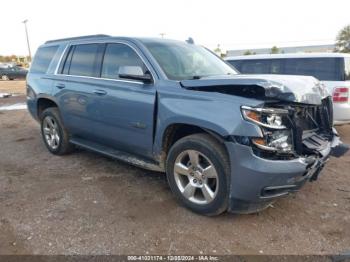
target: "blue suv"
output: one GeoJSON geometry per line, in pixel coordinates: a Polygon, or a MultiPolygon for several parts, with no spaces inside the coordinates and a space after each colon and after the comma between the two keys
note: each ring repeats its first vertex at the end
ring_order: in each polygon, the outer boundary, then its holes
{"type": "Polygon", "coordinates": [[[315,180],[322,169],[332,149],[340,143],[333,125],[332,100],[323,85],[313,77],[276,75],[241,75],[231,66],[207,49],[193,43],[161,39],[114,37],[103,35],[94,35],[48,41],[38,49],[27,77],[27,102],[29,111],[34,118],[40,122],[43,141],[50,152],[57,155],[67,154],[78,146],[151,170],[165,172],[172,192],[183,205],[200,214],[215,215],[227,210],[236,213],[249,213],[261,210],[277,199],[299,190],[306,181],[315,180]]]}

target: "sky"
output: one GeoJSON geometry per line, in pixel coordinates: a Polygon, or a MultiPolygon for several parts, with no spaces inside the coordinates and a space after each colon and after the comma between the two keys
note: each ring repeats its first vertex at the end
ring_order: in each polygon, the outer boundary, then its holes
{"type": "Polygon", "coordinates": [[[18,0],[14,1],[2,1],[1,6],[0,22],[1,26],[0,43],[0,55],[27,55],[28,51],[26,41],[23,20],[28,19],[28,28],[30,45],[33,55],[38,46],[48,40],[53,39],[92,34],[106,34],[118,36],[159,37],[161,33],[165,33],[165,38],[185,40],[192,36],[196,44],[200,44],[213,49],[220,43],[221,50],[262,48],[275,46],[294,46],[333,43],[339,30],[350,23],[350,0],[344,0],[208,0],[101,0],[95,1],[53,0],[18,0]]]}

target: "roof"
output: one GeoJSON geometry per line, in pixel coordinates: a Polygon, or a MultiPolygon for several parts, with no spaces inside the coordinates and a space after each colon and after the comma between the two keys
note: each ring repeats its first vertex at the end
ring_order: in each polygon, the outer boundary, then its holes
{"type": "Polygon", "coordinates": [[[46,41],[45,44],[53,43],[58,42],[63,42],[68,41],[79,40],[92,39],[101,38],[110,37],[109,35],[101,34],[97,34],[95,35],[90,35],[74,37],[66,38],[51,40],[46,41]]]}
{"type": "Polygon", "coordinates": [[[295,53],[293,54],[266,54],[252,55],[234,56],[225,58],[225,60],[238,60],[259,59],[269,59],[288,58],[318,58],[323,57],[321,58],[330,57],[350,57],[350,54],[342,53],[295,53]]]}
{"type": "Polygon", "coordinates": [[[86,41],[93,40],[104,40],[108,39],[113,40],[122,40],[120,39],[127,40],[137,40],[144,43],[172,43],[181,42],[183,43],[184,41],[173,40],[169,39],[157,38],[136,37],[123,37],[113,36],[102,34],[97,34],[95,35],[90,35],[74,37],[66,38],[51,40],[46,41],[45,44],[50,44],[62,42],[71,42],[83,40],[88,40],[86,41]]]}

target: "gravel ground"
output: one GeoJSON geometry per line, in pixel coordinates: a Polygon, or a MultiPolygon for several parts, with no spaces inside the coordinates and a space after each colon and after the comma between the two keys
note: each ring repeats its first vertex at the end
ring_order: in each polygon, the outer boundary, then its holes
{"type": "MultiPolygon", "coordinates": [[[[350,251],[350,153],[340,158],[331,158],[318,181],[306,185],[298,194],[279,200],[270,208],[260,213],[251,215],[239,215],[225,214],[212,218],[197,215],[178,205],[172,195],[163,174],[150,172],[83,150],[79,150],[70,155],[60,157],[51,155],[46,149],[40,137],[38,124],[30,117],[26,110],[0,111],[0,254],[195,254],[335,254],[350,251]]],[[[350,125],[337,128],[343,141],[350,144],[350,125]]],[[[0,90],[5,91],[6,82],[0,81],[0,90]]],[[[21,87],[13,87],[23,93],[23,83],[17,82],[21,87]]],[[[19,96],[15,102],[24,101],[24,96],[19,96]]]]}

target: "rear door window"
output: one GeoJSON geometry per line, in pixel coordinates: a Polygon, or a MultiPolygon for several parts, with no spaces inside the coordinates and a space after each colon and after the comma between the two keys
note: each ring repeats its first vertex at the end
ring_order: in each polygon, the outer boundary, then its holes
{"type": "Polygon", "coordinates": [[[58,49],[58,46],[49,46],[45,47],[42,47],[38,49],[32,63],[30,70],[31,73],[46,73],[51,62],[58,49]]]}
{"type": "Polygon", "coordinates": [[[63,71],[67,74],[71,75],[80,76],[87,76],[94,77],[98,76],[97,69],[97,63],[99,47],[99,44],[82,44],[80,45],[76,45],[73,50],[69,51],[73,53],[72,55],[68,54],[65,65],[63,71]],[[67,68],[70,63],[69,69],[65,69],[67,68]],[[71,60],[69,64],[69,59],[71,60]]]}
{"type": "Polygon", "coordinates": [[[326,57],[328,58],[293,58],[285,59],[285,74],[294,75],[300,75],[313,76],[319,80],[328,81],[341,81],[343,77],[342,76],[340,68],[340,58],[332,58],[326,57]]]}

